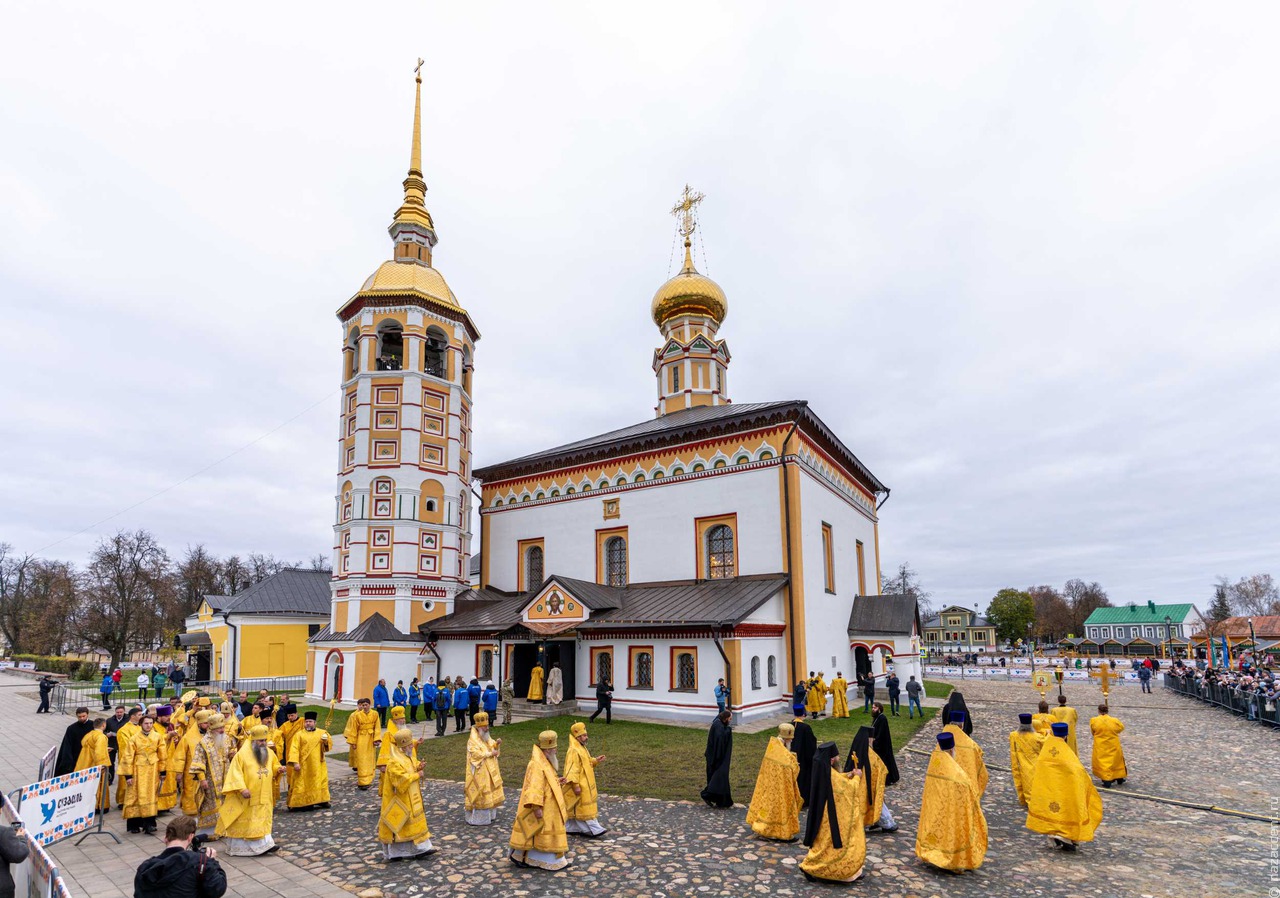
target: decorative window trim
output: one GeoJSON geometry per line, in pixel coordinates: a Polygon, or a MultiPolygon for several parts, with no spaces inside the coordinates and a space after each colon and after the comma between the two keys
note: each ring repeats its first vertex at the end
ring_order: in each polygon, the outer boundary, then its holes
{"type": "Polygon", "coordinates": [[[824,521],[821,524],[822,547],[823,551],[824,585],[825,591],[830,594],[836,594],[834,550],[834,537],[832,525],[824,521]]]}
{"type": "Polygon", "coordinates": [[[709,548],[707,540],[708,533],[714,528],[721,525],[728,526],[733,536],[733,576],[741,575],[740,558],[741,558],[739,532],[736,513],[724,515],[695,518],[695,527],[697,560],[696,564],[697,578],[701,580],[709,579],[709,548]]]}
{"type": "Polygon", "coordinates": [[[670,692],[693,693],[698,692],[698,658],[696,646],[671,646],[670,651],[670,668],[669,672],[670,692]],[[684,654],[691,655],[693,663],[694,684],[692,688],[683,688],[679,686],[678,658],[684,654]]]}
{"type": "Polygon", "coordinates": [[[608,567],[607,546],[612,538],[620,538],[625,542],[626,560],[626,566],[624,572],[626,583],[630,584],[630,562],[631,558],[628,527],[622,527],[602,528],[595,531],[596,564],[596,583],[603,585],[608,585],[608,567]]]}
{"type": "MultiPolygon", "coordinates": [[[[616,669],[613,664],[613,646],[605,646],[603,647],[592,647],[589,651],[589,686],[594,687],[597,685],[597,672],[598,658],[603,655],[607,655],[610,659],[610,671],[613,675],[616,669]]],[[[616,673],[613,677],[616,681],[616,673]]],[[[616,687],[616,683],[612,684],[616,687]]]]}
{"type": "Polygon", "coordinates": [[[545,579],[546,562],[545,537],[517,541],[518,563],[517,568],[518,574],[517,585],[519,592],[525,592],[541,585],[541,579],[538,584],[529,583],[527,578],[528,572],[526,568],[529,550],[536,547],[542,551],[543,577],[545,579]]]}
{"type": "Polygon", "coordinates": [[[650,690],[654,689],[653,681],[655,677],[655,654],[653,645],[643,645],[639,646],[628,646],[628,689],[650,690]],[[639,685],[637,678],[639,656],[646,652],[650,658],[650,683],[646,685],[639,685]]]}

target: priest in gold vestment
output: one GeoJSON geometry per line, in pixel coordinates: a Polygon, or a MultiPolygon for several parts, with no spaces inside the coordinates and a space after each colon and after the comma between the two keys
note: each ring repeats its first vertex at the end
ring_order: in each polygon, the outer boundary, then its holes
{"type": "Polygon", "coordinates": [[[274,738],[275,746],[279,760],[286,770],[284,777],[286,784],[286,800],[292,791],[296,771],[289,753],[289,748],[293,737],[304,730],[304,721],[299,718],[296,704],[290,703],[281,707],[287,716],[284,723],[280,724],[274,738]]]}
{"type": "Polygon", "coordinates": [[[829,687],[832,697],[832,718],[845,718],[849,717],[847,697],[848,697],[848,682],[843,676],[842,671],[838,671],[836,676],[831,682],[829,687]]]}
{"type": "MultiPolygon", "coordinates": [[[[386,727],[382,735],[382,741],[377,753],[376,764],[379,770],[384,769],[387,763],[394,745],[395,734],[402,729],[407,729],[406,720],[406,713],[403,706],[391,706],[386,727]]],[[[416,755],[416,741],[410,753],[416,755]]]]}
{"type": "Polygon", "coordinates": [[[874,749],[874,727],[861,726],[853,739],[844,769],[846,773],[856,769],[864,771],[865,795],[867,807],[866,816],[866,826],[869,831],[892,833],[899,828],[885,799],[885,790],[888,778],[888,768],[874,749]]]}
{"type": "Polygon", "coordinates": [[[424,763],[417,760],[412,735],[409,728],[401,729],[389,740],[391,745],[382,779],[381,794],[381,809],[378,825],[378,837],[383,846],[384,856],[387,860],[406,859],[435,852],[425,814],[419,782],[424,763]]]}
{"type": "Polygon", "coordinates": [[[944,732],[950,732],[954,737],[954,757],[965,771],[979,798],[985,794],[989,776],[984,760],[984,754],[981,748],[972,738],[963,731],[967,712],[961,711],[953,711],[949,722],[944,728],[944,732]]]}
{"type": "Polygon", "coordinates": [[[1032,724],[1034,731],[1047,738],[1051,731],[1050,729],[1052,724],[1056,719],[1053,715],[1049,713],[1049,707],[1047,702],[1043,700],[1039,703],[1037,713],[1033,715],[1032,724]]]}
{"type": "Polygon", "coordinates": [[[841,772],[838,748],[833,741],[819,745],[813,763],[809,807],[803,842],[810,849],[799,867],[808,880],[841,883],[850,883],[863,876],[866,853],[865,831],[866,815],[865,780],[861,771],[856,769],[848,773],[841,772]]]}
{"type": "Polygon", "coordinates": [[[232,856],[254,856],[273,851],[278,847],[272,838],[275,778],[283,773],[274,751],[268,747],[269,729],[260,723],[249,731],[247,740],[232,759],[223,784],[223,802],[219,814],[217,835],[227,840],[227,853],[232,856]]]}
{"type": "Polygon", "coordinates": [[[468,739],[465,778],[464,807],[467,823],[473,825],[489,825],[496,821],[498,808],[506,801],[499,764],[501,739],[493,739],[490,735],[490,721],[488,713],[481,711],[476,714],[468,739]]]}
{"type": "Polygon", "coordinates": [[[825,712],[827,688],[821,671],[816,676],[810,671],[810,678],[807,684],[806,709],[814,719],[818,718],[821,714],[825,712]]]}
{"type": "Polygon", "coordinates": [[[1053,846],[1069,851],[1075,851],[1079,843],[1091,841],[1103,815],[1103,807],[1097,790],[1076,754],[1066,741],[1069,729],[1067,722],[1055,722],[1036,763],[1029,797],[1026,826],[1033,831],[1045,834],[1053,846]]]}
{"type": "Polygon", "coordinates": [[[563,781],[557,774],[557,733],[551,729],[540,733],[532,751],[526,770],[510,841],[510,859],[515,865],[555,871],[566,868],[570,862],[567,856],[566,807],[562,789],[563,781]]]}
{"type": "Polygon", "coordinates": [[[745,820],[756,835],[762,838],[780,841],[795,841],[799,832],[799,815],[803,801],[797,781],[800,771],[799,763],[791,748],[795,728],[793,724],[781,724],[778,728],[778,735],[768,740],[745,820]]]}
{"type": "Polygon", "coordinates": [[[531,672],[529,688],[527,695],[527,700],[531,702],[542,702],[544,698],[544,670],[541,664],[536,664],[531,672]]]}
{"type": "Polygon", "coordinates": [[[377,713],[371,709],[371,701],[367,698],[363,698],[358,701],[358,709],[349,716],[344,731],[344,736],[349,749],[348,764],[356,775],[359,790],[367,790],[372,784],[382,732],[380,719],[377,713]]]}
{"type": "Polygon", "coordinates": [[[203,797],[191,775],[191,764],[194,757],[195,748],[208,732],[213,713],[207,710],[200,710],[190,719],[177,747],[179,758],[174,766],[178,769],[180,798],[182,814],[195,817],[203,797]]]}
{"type": "Polygon", "coordinates": [[[594,769],[605,760],[605,755],[592,756],[587,749],[589,738],[585,723],[578,721],[571,726],[564,770],[565,783],[562,791],[565,799],[567,832],[594,838],[604,834],[608,831],[598,822],[598,795],[594,769]]]}
{"type": "Polygon", "coordinates": [[[1072,751],[1078,755],[1077,730],[1078,726],[1078,715],[1075,709],[1067,706],[1065,695],[1058,695],[1058,705],[1051,710],[1051,715],[1057,720],[1067,722],[1069,729],[1066,741],[1072,751]]]}
{"type": "Polygon", "coordinates": [[[1035,763],[1044,744],[1046,737],[1033,730],[1033,715],[1027,712],[1019,713],[1019,728],[1010,733],[1010,765],[1017,799],[1022,806],[1026,807],[1034,770],[1035,763]]]}
{"type": "Polygon", "coordinates": [[[157,797],[166,774],[167,745],[165,740],[155,728],[155,719],[148,716],[142,718],[139,731],[120,746],[119,771],[125,783],[123,816],[127,823],[127,832],[152,834],[156,832],[157,797]]]}
{"type": "Polygon", "coordinates": [[[1098,705],[1099,715],[1090,719],[1090,729],[1093,735],[1092,770],[1106,788],[1110,788],[1113,783],[1123,784],[1127,776],[1127,768],[1119,736],[1125,727],[1120,721],[1109,714],[1109,708],[1106,704],[1098,705]]]}
{"type": "Polygon", "coordinates": [[[917,829],[916,854],[921,860],[940,869],[956,872],[978,869],[983,862],[988,844],[987,824],[980,805],[980,795],[954,755],[956,739],[952,732],[945,731],[937,735],[937,746],[932,753],[926,775],[922,805],[917,829]]]}
{"type": "Polygon", "coordinates": [[[172,722],[173,707],[168,705],[160,705],[156,711],[156,721],[154,732],[160,734],[165,747],[165,766],[166,776],[161,779],[160,789],[157,795],[157,809],[161,812],[173,809],[178,803],[178,792],[186,760],[182,751],[182,731],[172,722]]]}
{"type": "Polygon", "coordinates": [[[287,763],[292,775],[288,777],[289,785],[287,805],[289,811],[303,810],[315,807],[328,808],[331,799],[325,754],[331,749],[331,740],[328,732],[317,727],[317,712],[309,711],[304,714],[303,728],[292,736],[287,747],[287,763]]]}
{"type": "MultiPolygon", "coordinates": [[[[100,767],[110,767],[107,738],[105,732],[106,719],[95,719],[92,728],[82,739],[80,752],[74,770],[79,771],[100,767]]],[[[102,770],[97,797],[97,811],[101,814],[109,814],[111,803],[110,789],[107,770],[102,770]]]]}
{"type": "Polygon", "coordinates": [[[124,747],[134,736],[141,732],[141,722],[144,712],[140,707],[134,707],[129,710],[128,721],[117,730],[116,737],[117,752],[116,759],[116,789],[115,800],[118,807],[123,808],[125,799],[126,784],[121,764],[124,747]]]}
{"type": "Polygon", "coordinates": [[[218,814],[222,801],[222,788],[230,761],[237,751],[236,742],[226,735],[227,721],[220,712],[210,717],[208,731],[194,748],[189,768],[190,780],[200,798],[195,814],[197,833],[207,839],[216,837],[218,814]]]}

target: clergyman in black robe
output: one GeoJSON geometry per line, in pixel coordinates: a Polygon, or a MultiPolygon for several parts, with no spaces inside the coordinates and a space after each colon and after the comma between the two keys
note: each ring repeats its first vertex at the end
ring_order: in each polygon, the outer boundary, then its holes
{"type": "Polygon", "coordinates": [[[60,776],[74,772],[81,749],[84,737],[94,728],[89,719],[89,711],[87,707],[81,707],[76,710],[77,720],[66,729],[56,760],[55,771],[55,776],[60,776]]]}
{"type": "Polygon", "coordinates": [[[969,712],[962,693],[954,690],[950,695],[939,716],[944,727],[951,721],[951,712],[956,711],[962,711],[966,714],[962,728],[966,735],[971,735],[973,727],[972,722],[972,716],[969,712]]]}
{"type": "Polygon", "coordinates": [[[879,701],[872,704],[872,749],[880,758],[887,768],[886,785],[892,785],[898,782],[900,777],[893,748],[888,720],[879,701]]]}
{"type": "Polygon", "coordinates": [[[720,713],[712,724],[709,732],[705,754],[707,775],[707,785],[701,793],[702,799],[711,807],[728,808],[733,805],[730,786],[729,775],[732,746],[732,730],[729,724],[731,713],[727,710],[720,713]]]}
{"type": "Polygon", "coordinates": [[[791,748],[799,763],[798,786],[801,793],[803,805],[809,805],[811,785],[811,774],[814,756],[818,746],[815,735],[810,725],[806,722],[803,705],[793,721],[794,733],[791,748]]]}

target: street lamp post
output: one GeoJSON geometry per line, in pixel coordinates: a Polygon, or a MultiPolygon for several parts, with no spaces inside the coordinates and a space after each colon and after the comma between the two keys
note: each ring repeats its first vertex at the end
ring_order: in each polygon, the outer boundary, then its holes
{"type": "Polygon", "coordinates": [[[1165,616],[1166,630],[1165,653],[1166,660],[1170,656],[1171,640],[1171,617],[1167,615],[1165,616]]]}
{"type": "Polygon", "coordinates": [[[1031,672],[1034,678],[1035,668],[1035,647],[1033,629],[1034,625],[1034,621],[1028,623],[1027,627],[1028,631],[1028,643],[1030,647],[1031,667],[1031,672]]]}
{"type": "Polygon", "coordinates": [[[1250,643],[1251,657],[1256,670],[1258,654],[1252,616],[1248,620],[1250,632],[1250,643]]]}

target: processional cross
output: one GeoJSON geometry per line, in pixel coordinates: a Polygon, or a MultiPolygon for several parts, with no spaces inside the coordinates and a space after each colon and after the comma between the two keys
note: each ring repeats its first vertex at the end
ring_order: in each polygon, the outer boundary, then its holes
{"type": "Polygon", "coordinates": [[[1118,677],[1111,672],[1109,665],[1104,661],[1100,666],[1099,670],[1090,672],[1090,677],[1099,679],[1104,700],[1109,696],[1110,686],[1111,682],[1118,677]]]}

